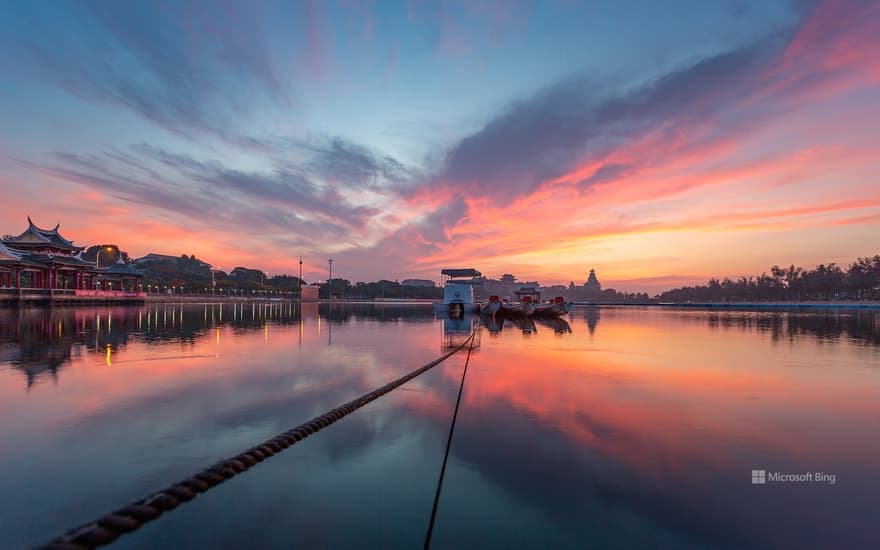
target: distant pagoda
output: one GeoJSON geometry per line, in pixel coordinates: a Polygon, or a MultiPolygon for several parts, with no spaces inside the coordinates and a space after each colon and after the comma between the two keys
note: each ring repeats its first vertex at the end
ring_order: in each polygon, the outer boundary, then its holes
{"type": "Polygon", "coordinates": [[[587,280],[583,285],[585,290],[589,293],[601,293],[601,285],[596,276],[595,269],[591,269],[587,280]]]}

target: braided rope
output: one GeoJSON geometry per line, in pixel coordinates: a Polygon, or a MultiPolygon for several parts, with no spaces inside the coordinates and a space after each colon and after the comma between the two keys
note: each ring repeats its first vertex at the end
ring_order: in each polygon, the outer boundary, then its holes
{"type": "Polygon", "coordinates": [[[93,521],[71,530],[41,547],[47,550],[81,550],[109,544],[124,534],[132,532],[169,511],[250,468],[339,420],[427,371],[461,350],[473,340],[476,331],[472,331],[470,337],[457,347],[435,360],[381,387],[253,447],[232,458],[222,460],[194,475],[142,499],[93,521]]]}

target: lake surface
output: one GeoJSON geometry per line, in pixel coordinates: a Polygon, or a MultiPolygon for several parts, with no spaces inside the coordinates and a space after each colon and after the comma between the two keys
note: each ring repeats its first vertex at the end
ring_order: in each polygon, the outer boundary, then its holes
{"type": "MultiPolygon", "coordinates": [[[[470,361],[432,539],[433,548],[635,547],[689,548],[880,547],[880,315],[876,312],[729,312],[648,308],[575,308],[564,323],[482,325],[470,361]],[[814,481],[772,481],[771,474],[811,474],[814,481]],[[766,484],[752,484],[753,470],[766,470],[766,484]]],[[[28,547],[137,499],[384,384],[443,354],[446,345],[461,341],[480,319],[436,320],[429,305],[259,304],[155,305],[140,307],[0,310],[0,547],[28,547]]],[[[461,352],[410,383],[116,542],[120,548],[191,547],[402,547],[423,545],[465,358],[461,352]]]]}

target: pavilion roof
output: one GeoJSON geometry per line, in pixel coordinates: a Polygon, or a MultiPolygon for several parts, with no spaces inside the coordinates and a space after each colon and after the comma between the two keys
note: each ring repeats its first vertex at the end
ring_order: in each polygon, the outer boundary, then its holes
{"type": "Polygon", "coordinates": [[[130,265],[125,263],[121,256],[117,262],[103,271],[103,274],[110,275],[118,275],[134,277],[142,277],[144,276],[143,272],[135,269],[130,265]]]}
{"type": "Polygon", "coordinates": [[[21,260],[22,254],[9,248],[4,244],[0,241],[0,262],[16,262],[21,260]]]}
{"type": "Polygon", "coordinates": [[[58,230],[60,225],[59,223],[51,230],[41,228],[35,225],[28,216],[28,228],[21,234],[16,237],[3,242],[9,246],[24,245],[28,246],[35,245],[49,245],[55,248],[68,251],[81,251],[84,247],[77,247],[69,240],[61,236],[58,230]]]}
{"type": "Polygon", "coordinates": [[[452,268],[441,269],[441,274],[451,277],[480,277],[481,273],[475,269],[471,268],[464,268],[460,269],[452,268]]]}

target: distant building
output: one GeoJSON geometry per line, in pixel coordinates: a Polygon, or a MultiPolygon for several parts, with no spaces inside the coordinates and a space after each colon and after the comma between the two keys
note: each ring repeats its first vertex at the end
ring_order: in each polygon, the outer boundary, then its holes
{"type": "Polygon", "coordinates": [[[93,262],[82,259],[83,247],[76,246],[59,233],[59,224],[52,229],[39,228],[28,218],[28,227],[21,234],[0,242],[0,287],[35,290],[59,290],[72,291],[75,297],[98,289],[104,291],[116,290],[140,293],[140,280],[144,275],[128,266],[120,257],[119,264],[106,269],[97,267],[93,262]]]}
{"type": "Polygon", "coordinates": [[[434,287],[436,286],[434,281],[422,279],[404,279],[400,284],[404,286],[421,287],[434,287]]]}
{"type": "Polygon", "coordinates": [[[588,279],[584,284],[584,287],[587,292],[593,293],[597,293],[601,292],[601,285],[597,278],[596,274],[594,269],[591,269],[589,274],[588,279]]]}

